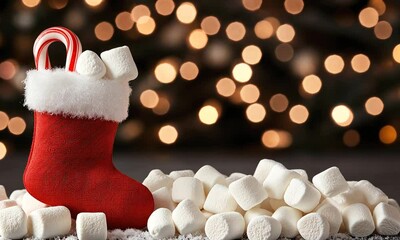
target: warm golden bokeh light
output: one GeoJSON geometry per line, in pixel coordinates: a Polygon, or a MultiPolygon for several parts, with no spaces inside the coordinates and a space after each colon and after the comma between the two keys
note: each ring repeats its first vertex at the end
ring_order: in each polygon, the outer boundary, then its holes
{"type": "Polygon", "coordinates": [[[368,5],[372,7],[377,11],[380,16],[384,14],[386,10],[386,5],[384,1],[382,0],[369,0],[368,3],[368,5]]]}
{"type": "Polygon", "coordinates": [[[235,92],[236,88],[236,84],[235,83],[232,79],[228,78],[222,78],[217,82],[216,87],[217,91],[221,96],[228,97],[232,96],[235,92]]]}
{"type": "Polygon", "coordinates": [[[246,29],[242,22],[233,22],[229,24],[226,29],[226,33],[229,39],[233,41],[239,41],[243,39],[246,33],[246,29]]]}
{"type": "Polygon", "coordinates": [[[379,39],[384,40],[390,38],[392,34],[393,29],[389,22],[385,21],[379,21],[374,28],[374,32],[376,37],[379,39]]]}
{"type": "Polygon", "coordinates": [[[257,46],[253,45],[248,45],[250,46],[245,47],[242,52],[242,57],[245,63],[253,65],[259,63],[262,57],[262,53],[261,49],[257,46]]]}
{"type": "Polygon", "coordinates": [[[292,107],[289,112],[289,116],[292,122],[296,123],[297,124],[302,124],[306,122],[309,116],[309,113],[306,107],[302,105],[296,105],[292,107]]]}
{"type": "Polygon", "coordinates": [[[93,7],[99,6],[103,1],[104,0],[85,0],[85,3],[90,6],[93,7]]]}
{"type": "Polygon", "coordinates": [[[7,60],[1,63],[0,64],[0,78],[4,79],[5,80],[11,80],[16,75],[17,71],[16,63],[12,60],[7,60]]]}
{"type": "Polygon", "coordinates": [[[0,142],[0,160],[4,159],[4,157],[5,157],[7,153],[7,149],[4,143],[0,142]]]}
{"type": "Polygon", "coordinates": [[[114,27],[108,22],[107,22],[104,21],[98,24],[97,24],[94,30],[96,36],[99,40],[103,41],[107,41],[111,39],[114,33],[114,27]]]}
{"type": "Polygon", "coordinates": [[[257,23],[254,28],[254,31],[257,37],[261,39],[267,39],[271,37],[274,33],[274,29],[272,25],[269,21],[265,20],[262,20],[257,23]]]}
{"type": "Polygon", "coordinates": [[[281,148],[285,148],[289,147],[292,143],[292,136],[289,132],[285,131],[277,130],[268,130],[263,133],[261,140],[264,146],[268,148],[277,148],[277,149],[281,148]]]}
{"type": "Polygon", "coordinates": [[[205,32],[201,29],[194,29],[190,34],[188,38],[188,41],[191,47],[195,49],[200,49],[204,48],[207,44],[208,40],[208,38],[205,32]]]}
{"type": "Polygon", "coordinates": [[[177,75],[177,71],[174,65],[174,64],[171,63],[167,61],[161,61],[156,67],[154,71],[154,72],[156,79],[162,83],[170,83],[175,80],[175,79],[177,75]]]}
{"type": "Polygon", "coordinates": [[[290,44],[284,43],[280,44],[275,48],[275,55],[278,60],[282,62],[286,62],[290,61],[293,57],[294,53],[293,47],[290,44]]]}
{"type": "Polygon", "coordinates": [[[208,105],[206,105],[201,108],[198,114],[198,116],[201,122],[207,125],[211,125],[216,123],[219,117],[219,114],[217,110],[214,106],[208,105]]]}
{"type": "Polygon", "coordinates": [[[301,13],[304,7],[304,3],[303,0],[285,0],[284,5],[286,11],[291,14],[295,15],[301,13]]]}
{"type": "Polygon", "coordinates": [[[142,17],[150,17],[151,15],[150,9],[145,5],[138,5],[134,7],[133,7],[131,11],[131,19],[135,22],[140,21],[138,20],[142,17]]]}
{"type": "Polygon", "coordinates": [[[395,46],[392,53],[393,59],[398,63],[400,63],[400,44],[399,44],[395,46]]]}
{"type": "Polygon", "coordinates": [[[382,143],[387,144],[391,144],[395,142],[397,138],[397,132],[396,130],[393,126],[389,125],[385,125],[379,132],[379,138],[382,143]]]}
{"type": "Polygon", "coordinates": [[[196,64],[192,62],[188,61],[188,62],[183,63],[180,68],[180,74],[183,79],[188,80],[194,80],[197,76],[199,72],[199,70],[196,64]]]}
{"type": "Polygon", "coordinates": [[[163,15],[161,16],[166,16],[170,15],[174,11],[175,5],[174,1],[172,0],[157,0],[155,4],[155,8],[158,14],[163,15]]]}
{"type": "Polygon", "coordinates": [[[156,107],[159,101],[159,97],[158,94],[153,90],[150,89],[143,91],[140,96],[140,101],[144,107],[148,108],[152,108],[156,107]]]}
{"type": "Polygon", "coordinates": [[[379,18],[379,14],[378,13],[375,9],[371,7],[367,7],[362,10],[359,15],[359,21],[361,25],[367,28],[371,28],[375,26],[378,22],[379,18]]]}
{"type": "Polygon", "coordinates": [[[380,98],[376,97],[370,97],[365,103],[365,109],[367,113],[371,115],[376,116],[382,113],[382,112],[384,108],[384,104],[382,100],[380,98]]]}
{"type": "Polygon", "coordinates": [[[256,103],[249,105],[246,109],[246,115],[249,121],[253,122],[254,123],[258,123],[264,120],[266,116],[267,113],[266,110],[263,105],[262,105],[258,103],[256,103]]]}
{"type": "Polygon", "coordinates": [[[255,11],[259,9],[260,9],[261,6],[263,2],[263,0],[242,0],[242,5],[243,3],[244,8],[250,11],[255,11]]]}
{"type": "Polygon", "coordinates": [[[355,129],[350,129],[345,132],[343,136],[343,143],[348,147],[353,147],[357,146],[360,142],[360,136],[358,132],[359,131],[353,130],[355,129]]]}
{"type": "Polygon", "coordinates": [[[338,55],[330,55],[325,59],[324,64],[325,68],[329,73],[333,74],[337,74],[343,71],[345,63],[342,57],[338,55]]]}
{"type": "Polygon", "coordinates": [[[367,56],[363,54],[358,54],[354,56],[351,61],[351,65],[354,71],[358,73],[363,73],[367,71],[369,69],[370,65],[370,61],[368,57],[369,56],[367,56]]]}
{"type": "Polygon", "coordinates": [[[118,29],[122,30],[123,31],[127,31],[131,29],[133,27],[134,23],[132,20],[131,15],[130,13],[125,11],[118,14],[115,19],[115,23],[118,29]]]}
{"type": "Polygon", "coordinates": [[[276,32],[277,39],[284,43],[287,43],[292,41],[295,36],[295,31],[293,27],[289,24],[284,24],[280,26],[279,26],[276,32]]]}
{"type": "Polygon", "coordinates": [[[209,17],[205,17],[201,22],[201,29],[208,35],[213,35],[217,34],[220,29],[221,25],[218,19],[214,16],[207,16],[209,17]]]}
{"type": "Polygon", "coordinates": [[[349,126],[352,122],[354,117],[353,113],[350,108],[344,105],[339,105],[335,107],[334,107],[331,113],[331,116],[335,123],[340,126],[343,127],[349,126]]]}
{"type": "Polygon", "coordinates": [[[276,112],[284,112],[287,108],[289,104],[288,98],[284,95],[280,93],[279,93],[272,96],[269,102],[271,109],[276,112]]]}
{"type": "Polygon", "coordinates": [[[24,120],[20,117],[13,117],[15,118],[11,118],[8,123],[8,128],[11,133],[15,135],[20,135],[24,132],[26,128],[26,124],[24,120]]]}
{"type": "Polygon", "coordinates": [[[196,7],[190,2],[184,2],[178,7],[176,11],[176,15],[179,21],[185,24],[187,24],[191,23],[195,20],[197,13],[196,7]]]}
{"type": "Polygon", "coordinates": [[[48,3],[51,8],[58,10],[62,9],[67,5],[68,1],[69,0],[49,0],[48,3]]]}
{"type": "MultiPolygon", "coordinates": [[[[22,3],[26,6],[31,8],[35,7],[40,4],[41,1],[39,0],[22,0],[22,3]]],[[[88,2],[88,0],[85,1],[88,2]]]]}
{"type": "Polygon", "coordinates": [[[248,64],[244,63],[240,63],[235,65],[232,71],[233,78],[237,81],[242,83],[247,82],[251,79],[253,73],[251,68],[248,64]]]}
{"type": "Polygon", "coordinates": [[[141,16],[137,21],[136,27],[137,27],[138,32],[144,35],[149,35],[153,33],[155,29],[156,25],[156,24],[153,18],[148,16],[141,16]]]}
{"type": "Polygon", "coordinates": [[[170,125],[165,125],[159,129],[158,135],[161,142],[165,144],[171,144],[175,143],[178,137],[178,132],[176,128],[174,126],[170,125]]]}
{"type": "Polygon", "coordinates": [[[240,91],[240,96],[243,102],[248,103],[252,103],[256,102],[259,98],[260,96],[260,92],[257,86],[253,84],[247,84],[242,87],[240,91]]]}
{"type": "Polygon", "coordinates": [[[168,99],[164,97],[159,97],[159,101],[157,105],[153,108],[153,112],[158,115],[162,115],[167,114],[170,108],[170,103],[168,99]]]}
{"type": "Polygon", "coordinates": [[[3,129],[7,128],[9,120],[9,119],[8,115],[4,112],[0,111],[0,131],[5,130],[3,129]]]}
{"type": "Polygon", "coordinates": [[[305,77],[302,82],[302,87],[306,93],[307,92],[309,94],[315,94],[319,92],[322,86],[322,82],[320,78],[318,76],[314,75],[309,75],[305,77]]]}
{"type": "Polygon", "coordinates": [[[143,131],[144,130],[143,125],[142,123],[136,120],[129,120],[127,121],[121,125],[121,128],[119,132],[119,136],[124,140],[127,141],[132,140],[138,137],[143,131]]]}

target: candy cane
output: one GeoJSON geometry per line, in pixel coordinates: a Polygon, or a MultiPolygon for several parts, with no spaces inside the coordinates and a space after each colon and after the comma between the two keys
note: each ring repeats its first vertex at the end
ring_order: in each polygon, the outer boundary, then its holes
{"type": "Polygon", "coordinates": [[[37,70],[51,69],[50,61],[48,53],[48,48],[50,44],[57,41],[61,41],[66,47],[67,54],[66,61],[65,69],[69,71],[75,71],[76,64],[78,57],[82,51],[81,43],[79,39],[73,32],[66,28],[62,27],[53,27],[45,30],[38,36],[34,44],[33,51],[37,70]]]}

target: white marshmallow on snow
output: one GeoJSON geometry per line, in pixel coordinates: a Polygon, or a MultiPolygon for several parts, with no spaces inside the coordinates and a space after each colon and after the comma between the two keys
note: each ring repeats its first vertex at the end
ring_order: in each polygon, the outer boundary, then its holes
{"type": "Polygon", "coordinates": [[[374,232],[375,228],[374,222],[369,208],[365,205],[361,203],[357,203],[349,206],[344,209],[342,213],[344,223],[347,230],[350,234],[356,237],[364,237],[368,236],[374,232]]]}
{"type": "Polygon", "coordinates": [[[149,233],[153,238],[158,239],[164,239],[173,237],[175,234],[175,226],[172,218],[172,214],[170,210],[166,208],[160,208],[156,210],[155,210],[150,216],[147,223],[147,226],[149,233]]]}
{"type": "Polygon", "coordinates": [[[207,194],[215,184],[227,185],[226,184],[225,176],[218,171],[216,169],[209,165],[204,165],[206,166],[201,167],[196,173],[194,177],[198,179],[203,183],[205,192],[207,194]]]}
{"type": "Polygon", "coordinates": [[[183,177],[179,178],[173,182],[172,193],[172,200],[176,203],[178,203],[186,199],[189,199],[193,201],[200,210],[201,208],[202,210],[205,199],[205,195],[203,185],[201,181],[193,177],[183,177]]]}
{"type": "Polygon", "coordinates": [[[91,213],[87,212],[88,213],[80,213],[77,215],[76,224],[76,228],[77,236],[79,240],[106,240],[107,236],[107,226],[106,215],[103,213],[99,212],[95,213],[91,213]]]}
{"type": "Polygon", "coordinates": [[[245,211],[249,210],[259,204],[263,202],[268,196],[266,192],[256,178],[252,176],[246,176],[234,182],[229,185],[229,191],[240,207],[245,211]]]}
{"type": "Polygon", "coordinates": [[[60,235],[64,235],[68,234],[71,228],[71,216],[70,212],[66,207],[62,206],[57,206],[55,207],[51,207],[39,209],[32,212],[29,216],[29,220],[30,228],[34,237],[39,238],[50,238],[55,237],[60,235]]]}
{"type": "Polygon", "coordinates": [[[114,48],[110,50],[102,52],[100,55],[106,67],[106,76],[111,79],[116,79],[125,81],[126,80],[131,80],[136,79],[138,75],[138,71],[130,50],[127,46],[121,46],[123,47],[114,48]]]}
{"type": "Polygon", "coordinates": [[[278,239],[281,233],[282,228],[280,222],[277,220],[271,217],[267,216],[257,216],[252,219],[249,223],[247,227],[247,237],[251,240],[274,240],[278,239]]]}
{"type": "Polygon", "coordinates": [[[35,198],[30,194],[27,192],[23,195],[22,202],[22,208],[28,216],[31,212],[32,212],[39,209],[46,208],[48,205],[40,201],[35,198]]]}
{"type": "Polygon", "coordinates": [[[336,205],[337,206],[341,209],[343,209],[348,206],[355,203],[364,203],[365,201],[363,193],[356,187],[350,187],[347,191],[340,193],[336,195],[331,198],[330,199],[334,201],[336,205]]]}
{"type": "Polygon", "coordinates": [[[242,178],[248,175],[245,174],[236,172],[234,173],[233,173],[228,177],[226,178],[226,182],[228,186],[233,182],[242,178]]]}
{"type": "Polygon", "coordinates": [[[175,180],[181,177],[194,177],[194,172],[191,170],[180,170],[176,171],[173,171],[169,173],[169,177],[170,177],[175,180]]]}
{"type": "Polygon", "coordinates": [[[373,213],[374,220],[377,232],[382,235],[386,235],[393,236],[399,234],[400,230],[400,212],[397,208],[386,203],[381,202],[377,205],[374,210],[373,213]]]}
{"type": "Polygon", "coordinates": [[[0,201],[3,200],[7,200],[8,198],[7,196],[5,187],[2,185],[0,185],[0,201]]]}
{"type": "Polygon", "coordinates": [[[253,175],[258,181],[262,184],[274,166],[278,165],[284,168],[284,166],[280,163],[276,161],[268,159],[262,159],[258,164],[253,175]]]}
{"type": "Polygon", "coordinates": [[[0,210],[3,209],[11,207],[16,206],[18,205],[15,200],[11,200],[7,199],[9,200],[4,200],[0,201],[0,210]]]}
{"type": "Polygon", "coordinates": [[[277,199],[283,199],[286,189],[290,182],[293,178],[301,178],[301,176],[297,173],[293,171],[289,170],[285,168],[280,165],[275,165],[271,170],[265,180],[263,184],[263,186],[266,191],[267,192],[269,197],[277,199]]]}
{"type": "Polygon", "coordinates": [[[246,225],[247,226],[253,218],[260,216],[272,216],[272,213],[270,211],[256,207],[249,210],[245,213],[244,217],[246,225]]]}
{"type": "Polygon", "coordinates": [[[161,170],[157,169],[153,169],[155,170],[150,171],[147,177],[144,179],[143,184],[145,186],[152,192],[153,192],[163,187],[166,187],[170,189],[172,188],[172,185],[174,180],[170,177],[164,174],[161,170]]]}
{"type": "Polygon", "coordinates": [[[163,208],[167,208],[172,211],[173,211],[176,206],[172,199],[171,191],[170,189],[166,187],[163,187],[157,190],[152,193],[154,202],[154,209],[163,208]]]}
{"type": "Polygon", "coordinates": [[[3,238],[12,239],[21,239],[27,234],[28,230],[27,217],[24,211],[23,211],[21,207],[17,206],[12,206],[14,207],[11,207],[0,210],[0,234],[3,238]]]}
{"type": "Polygon", "coordinates": [[[172,218],[176,227],[180,234],[184,234],[195,233],[203,230],[205,225],[206,219],[202,212],[199,209],[193,201],[186,199],[179,203],[172,213],[172,218]]]}
{"type": "Polygon", "coordinates": [[[203,206],[205,210],[206,210],[213,213],[218,213],[235,211],[236,208],[237,210],[238,205],[237,203],[229,191],[228,187],[219,184],[215,184],[208,194],[203,206]]]}
{"type": "Polygon", "coordinates": [[[299,232],[297,228],[297,224],[298,220],[300,220],[302,216],[302,212],[298,210],[291,207],[285,206],[283,206],[275,211],[272,216],[274,218],[280,222],[281,223],[282,229],[281,236],[289,238],[293,238],[297,236],[299,232]]]}
{"type": "Polygon", "coordinates": [[[210,217],[207,221],[205,225],[205,232],[207,236],[210,240],[228,240],[241,238],[245,230],[245,223],[244,219],[242,215],[236,212],[226,212],[222,213],[216,214],[210,217]]]}
{"type": "Polygon", "coordinates": [[[297,223],[297,227],[301,236],[306,240],[324,240],[328,238],[329,236],[329,232],[330,226],[328,220],[324,217],[318,213],[309,213],[301,218],[297,223]]]}
{"type": "Polygon", "coordinates": [[[331,167],[313,177],[312,181],[314,185],[324,196],[328,197],[332,197],[338,194],[346,191],[349,190],[349,186],[347,182],[337,167],[331,167]]]}
{"type": "Polygon", "coordinates": [[[100,79],[104,76],[106,72],[106,68],[103,62],[95,52],[88,50],[86,50],[79,55],[76,65],[76,72],[77,72],[82,75],[89,77],[92,79],[100,79]]]}
{"type": "Polygon", "coordinates": [[[286,190],[284,195],[284,199],[285,203],[292,207],[300,210],[305,213],[311,212],[320,202],[321,194],[316,188],[309,183],[301,179],[294,178],[291,181],[286,190]]]}
{"type": "Polygon", "coordinates": [[[355,188],[362,192],[364,198],[367,205],[371,210],[372,211],[375,207],[375,206],[381,202],[383,202],[387,203],[388,201],[388,196],[380,189],[374,186],[373,184],[366,180],[362,180],[358,182],[357,182],[354,187],[355,188]]]}
{"type": "Polygon", "coordinates": [[[319,214],[326,218],[329,223],[330,226],[329,235],[332,236],[338,233],[343,222],[342,217],[342,215],[338,208],[333,205],[329,200],[324,200],[314,211],[319,214]]]}

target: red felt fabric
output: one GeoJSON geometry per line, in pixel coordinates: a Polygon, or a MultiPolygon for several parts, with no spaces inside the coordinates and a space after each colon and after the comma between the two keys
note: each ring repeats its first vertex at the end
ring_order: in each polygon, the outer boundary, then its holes
{"type": "Polygon", "coordinates": [[[62,205],[68,207],[74,217],[81,212],[104,212],[107,218],[108,228],[145,228],[148,219],[154,208],[154,203],[151,192],[140,183],[119,172],[112,163],[112,157],[113,145],[118,123],[109,121],[72,118],[65,116],[34,112],[34,133],[30,156],[24,175],[24,185],[29,193],[40,201],[52,206],[62,205]]]}

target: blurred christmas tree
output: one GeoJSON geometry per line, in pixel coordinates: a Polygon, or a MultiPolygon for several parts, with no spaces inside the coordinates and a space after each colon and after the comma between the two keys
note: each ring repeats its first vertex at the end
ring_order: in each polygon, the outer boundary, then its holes
{"type": "MultiPolygon", "coordinates": [[[[130,117],[119,129],[116,146],[127,149],[159,149],[163,146],[189,148],[300,149],[333,149],[349,147],[395,149],[398,145],[400,88],[398,81],[400,74],[400,50],[398,26],[400,2],[376,0],[309,1],[297,0],[273,1],[251,0],[218,1],[206,0],[189,2],[168,0],[147,1],[57,0],[0,1],[0,159],[4,157],[6,149],[14,151],[28,146],[31,140],[32,116],[23,106],[22,83],[26,70],[33,67],[32,45],[37,35],[47,27],[62,25],[72,29],[80,38],[84,48],[99,52],[122,45],[129,45],[140,71],[139,78],[131,83],[133,90],[130,117]]],[[[50,51],[53,64],[62,66],[66,54],[61,44],[53,44],[50,51]]]]}

